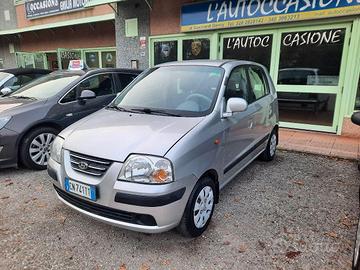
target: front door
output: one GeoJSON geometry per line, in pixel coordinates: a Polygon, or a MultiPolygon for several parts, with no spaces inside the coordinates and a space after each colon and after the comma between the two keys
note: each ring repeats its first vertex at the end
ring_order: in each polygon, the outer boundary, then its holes
{"type": "Polygon", "coordinates": [[[81,50],[73,49],[68,49],[60,48],[57,50],[58,56],[58,63],[59,69],[68,69],[68,67],[70,60],[77,60],[82,59],[82,54],[81,50]]]}
{"type": "MultiPolygon", "coordinates": [[[[238,170],[238,169],[243,164],[244,158],[243,160],[244,155],[251,147],[257,138],[253,115],[256,109],[253,105],[247,109],[247,111],[235,113],[230,117],[222,120],[225,127],[225,140],[224,163],[224,174],[227,176],[238,170]]],[[[250,90],[250,86],[247,74],[247,67],[243,66],[235,67],[230,76],[225,93],[225,103],[231,98],[243,98],[249,102],[251,101],[250,90]]]]}
{"type": "Polygon", "coordinates": [[[81,82],[64,96],[60,99],[58,103],[53,109],[50,117],[61,124],[64,128],[65,127],[75,122],[92,113],[101,109],[110,103],[116,96],[114,76],[112,73],[103,73],[101,74],[97,74],[85,79],[81,82]],[[91,90],[96,94],[96,98],[87,100],[83,102],[78,102],[77,97],[80,96],[82,90],[91,90]]]}

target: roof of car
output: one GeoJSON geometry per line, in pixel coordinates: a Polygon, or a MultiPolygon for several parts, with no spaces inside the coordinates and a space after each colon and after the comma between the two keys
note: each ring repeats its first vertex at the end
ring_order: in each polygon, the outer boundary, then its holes
{"type": "Polygon", "coordinates": [[[220,67],[224,65],[229,63],[246,64],[257,64],[254,62],[240,60],[236,60],[226,59],[224,60],[193,60],[181,61],[169,62],[157,65],[158,66],[173,66],[186,65],[190,65],[209,66],[220,67]]]}
{"type": "Polygon", "coordinates": [[[31,74],[47,74],[53,71],[45,69],[31,68],[13,68],[11,69],[4,69],[0,71],[3,72],[9,73],[14,75],[31,74]]]}
{"type": "Polygon", "coordinates": [[[143,71],[141,70],[130,69],[118,68],[94,68],[94,69],[74,70],[58,70],[53,72],[52,74],[62,74],[71,76],[72,75],[77,75],[81,76],[87,74],[94,74],[106,72],[114,72],[125,73],[134,74],[136,75],[141,73],[143,71]]]}

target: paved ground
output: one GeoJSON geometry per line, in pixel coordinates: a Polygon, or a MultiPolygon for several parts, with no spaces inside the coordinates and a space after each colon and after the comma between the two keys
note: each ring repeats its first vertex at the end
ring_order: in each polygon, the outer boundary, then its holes
{"type": "Polygon", "coordinates": [[[2,170],[0,174],[0,269],[115,269],[119,270],[132,269],[270,269],[349,269],[351,264],[353,240],[356,228],[354,224],[358,215],[358,204],[359,174],[355,163],[309,155],[284,152],[280,152],[273,163],[255,162],[224,189],[209,229],[203,236],[197,239],[185,239],[173,231],[157,235],[140,234],[109,226],[80,215],[60,203],[56,198],[48,179],[46,172],[33,172],[22,170],[2,170]]]}
{"type": "Polygon", "coordinates": [[[284,128],[280,128],[279,137],[279,149],[309,153],[318,154],[327,156],[347,159],[356,160],[360,157],[360,136],[358,132],[352,136],[348,136],[332,134],[321,132],[316,132],[301,130],[288,129],[284,128]]]}

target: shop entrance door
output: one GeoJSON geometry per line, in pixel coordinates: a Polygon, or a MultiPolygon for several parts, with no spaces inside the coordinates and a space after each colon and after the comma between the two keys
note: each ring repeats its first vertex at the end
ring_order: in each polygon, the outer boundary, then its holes
{"type": "Polygon", "coordinates": [[[82,54],[81,50],[73,49],[69,49],[59,48],[57,51],[58,59],[58,63],[59,69],[68,69],[68,67],[70,60],[77,60],[82,59],[82,54]]]}
{"type": "Polygon", "coordinates": [[[238,59],[254,61],[262,64],[269,69],[271,75],[278,93],[280,121],[282,127],[330,132],[337,133],[344,78],[349,44],[351,24],[335,24],[333,25],[324,25],[276,29],[259,32],[226,33],[220,36],[220,57],[224,59],[238,59]]]}

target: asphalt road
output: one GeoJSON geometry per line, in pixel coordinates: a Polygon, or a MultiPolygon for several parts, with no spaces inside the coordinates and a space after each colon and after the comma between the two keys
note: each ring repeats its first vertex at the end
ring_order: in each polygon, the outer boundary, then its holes
{"type": "Polygon", "coordinates": [[[222,191],[219,203],[216,207],[212,222],[204,235],[196,239],[186,239],[174,231],[156,235],[149,235],[132,232],[107,225],[78,214],[57,200],[46,172],[34,172],[21,169],[9,169],[0,171],[0,269],[115,269],[119,270],[132,269],[339,269],[350,269],[351,264],[353,243],[359,211],[359,173],[354,162],[309,155],[284,152],[279,152],[276,160],[270,163],[254,162],[222,191]]]}

